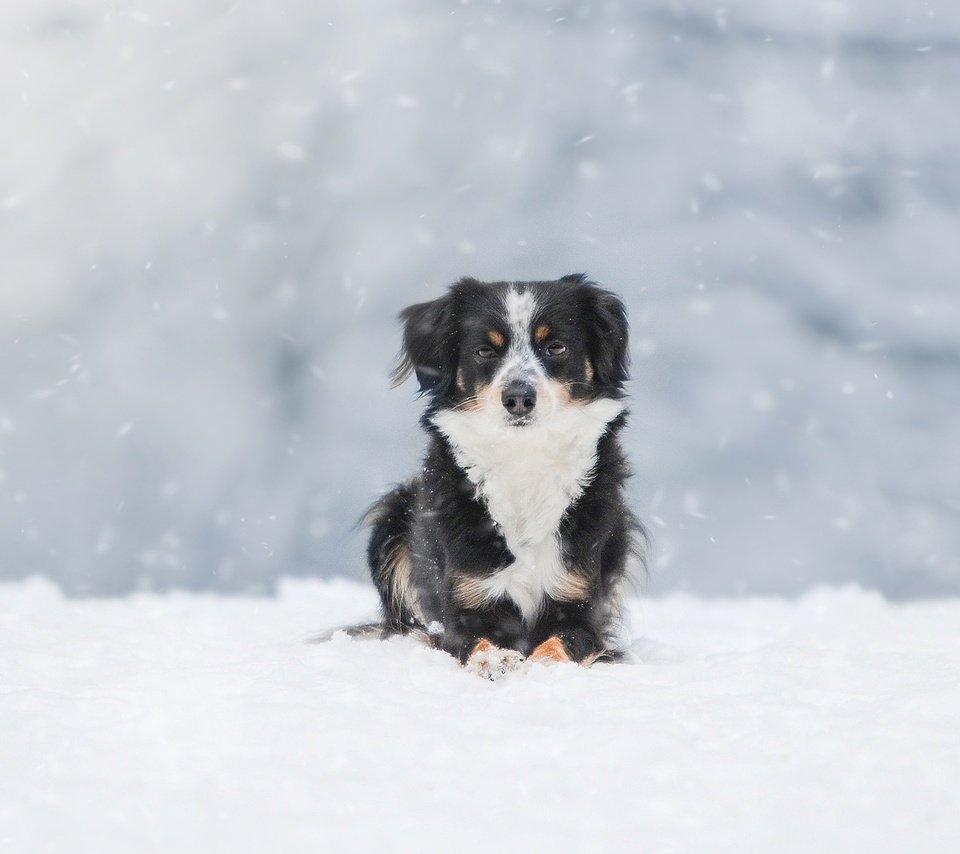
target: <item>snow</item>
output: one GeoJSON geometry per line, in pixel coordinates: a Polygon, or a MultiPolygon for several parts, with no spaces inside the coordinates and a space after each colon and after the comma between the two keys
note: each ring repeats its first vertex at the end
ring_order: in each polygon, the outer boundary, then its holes
{"type": "Polygon", "coordinates": [[[192,594],[138,594],[124,599],[69,599],[47,581],[33,579],[0,585],[0,850],[102,851],[539,850],[946,852],[960,834],[960,634],[960,599],[895,604],[857,588],[819,588],[794,601],[780,598],[700,599],[681,594],[630,602],[632,663],[581,669],[574,665],[530,666],[493,683],[464,672],[451,658],[409,640],[304,642],[326,628],[371,617],[376,599],[369,585],[283,580],[275,599],[192,594]]]}

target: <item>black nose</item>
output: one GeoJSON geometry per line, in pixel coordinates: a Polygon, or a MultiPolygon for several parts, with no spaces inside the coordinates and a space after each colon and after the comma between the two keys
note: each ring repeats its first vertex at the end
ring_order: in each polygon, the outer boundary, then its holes
{"type": "Polygon", "coordinates": [[[530,414],[536,405],[536,389],[528,383],[519,382],[508,385],[502,393],[502,404],[513,417],[522,417],[530,414]]]}

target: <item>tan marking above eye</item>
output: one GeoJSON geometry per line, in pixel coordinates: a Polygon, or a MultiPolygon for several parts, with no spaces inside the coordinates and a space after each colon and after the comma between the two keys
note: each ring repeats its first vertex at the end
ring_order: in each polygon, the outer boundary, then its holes
{"type": "Polygon", "coordinates": [[[505,344],[505,339],[503,334],[496,330],[490,330],[488,333],[488,340],[496,347],[501,347],[505,344]]]}
{"type": "Polygon", "coordinates": [[[536,327],[534,334],[534,338],[537,343],[542,343],[549,335],[551,331],[550,324],[542,323],[536,327]]]}

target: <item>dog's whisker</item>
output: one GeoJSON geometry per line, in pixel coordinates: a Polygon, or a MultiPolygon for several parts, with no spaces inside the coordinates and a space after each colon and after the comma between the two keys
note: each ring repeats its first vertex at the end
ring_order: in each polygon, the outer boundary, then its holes
{"type": "Polygon", "coordinates": [[[465,410],[471,406],[469,405],[476,403],[481,400],[481,396],[472,396],[474,397],[469,397],[460,402],[453,407],[456,410],[461,411],[465,410]]]}

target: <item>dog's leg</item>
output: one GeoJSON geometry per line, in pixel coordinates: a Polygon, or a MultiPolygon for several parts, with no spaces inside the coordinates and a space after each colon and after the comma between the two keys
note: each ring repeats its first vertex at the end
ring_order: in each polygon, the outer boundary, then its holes
{"type": "Polygon", "coordinates": [[[561,640],[557,635],[552,635],[541,643],[531,652],[530,657],[532,660],[562,662],[568,662],[572,661],[561,640]]]}
{"type": "MultiPolygon", "coordinates": [[[[529,656],[530,660],[546,663],[559,662],[563,663],[576,661],[568,652],[562,640],[557,635],[553,635],[536,647],[529,656]]],[[[605,650],[595,650],[588,653],[577,662],[582,666],[588,667],[607,654],[605,650]]]]}
{"type": "Polygon", "coordinates": [[[510,605],[494,604],[477,608],[455,608],[446,614],[444,620],[444,632],[440,645],[446,651],[457,658],[466,669],[489,679],[494,680],[517,668],[524,659],[524,655],[516,647],[523,647],[523,626],[520,613],[510,605]]]}
{"type": "Polygon", "coordinates": [[[461,612],[448,622],[441,646],[458,659],[465,669],[487,679],[496,680],[517,668],[525,658],[518,650],[497,645],[490,637],[501,638],[498,621],[484,614],[475,612],[461,612]]]}
{"type": "Polygon", "coordinates": [[[534,642],[540,641],[531,653],[529,658],[540,661],[576,662],[584,666],[589,666],[606,653],[606,647],[592,621],[590,611],[580,603],[556,603],[553,609],[544,615],[534,634],[534,642]]]}
{"type": "Polygon", "coordinates": [[[517,668],[524,659],[523,655],[515,650],[498,647],[486,638],[481,638],[475,645],[465,661],[464,666],[467,670],[492,681],[496,680],[517,668]]]}
{"type": "Polygon", "coordinates": [[[369,508],[364,517],[364,523],[372,529],[368,547],[368,563],[381,600],[385,634],[406,633],[413,627],[422,627],[424,621],[419,607],[416,589],[412,581],[413,563],[410,528],[415,500],[416,481],[394,488],[369,508]]]}
{"type": "Polygon", "coordinates": [[[529,659],[546,663],[557,662],[578,662],[581,666],[588,667],[607,654],[606,649],[596,642],[594,634],[589,630],[574,629],[563,632],[562,635],[553,634],[537,646],[530,654],[529,659]]]}

